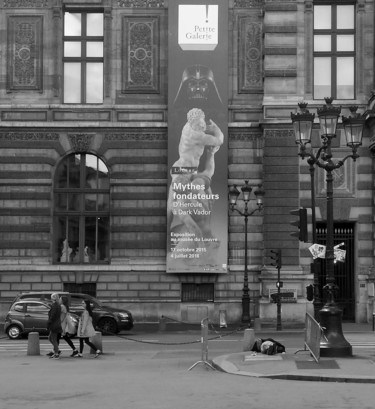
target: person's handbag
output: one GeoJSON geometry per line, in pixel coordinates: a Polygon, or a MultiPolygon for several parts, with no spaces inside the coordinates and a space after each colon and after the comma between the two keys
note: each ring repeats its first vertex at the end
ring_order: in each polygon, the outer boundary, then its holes
{"type": "Polygon", "coordinates": [[[92,320],[88,320],[90,321],[88,322],[86,330],[88,337],[94,337],[92,336],[96,335],[96,333],[95,329],[92,323],[92,320]]]}
{"type": "Polygon", "coordinates": [[[66,315],[66,325],[65,332],[71,334],[69,335],[74,335],[77,331],[76,327],[69,312],[66,315]]]}

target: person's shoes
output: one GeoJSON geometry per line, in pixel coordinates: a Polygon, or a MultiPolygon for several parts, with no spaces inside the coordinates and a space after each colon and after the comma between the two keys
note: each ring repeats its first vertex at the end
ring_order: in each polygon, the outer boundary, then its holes
{"type": "Polygon", "coordinates": [[[51,356],[50,359],[60,359],[60,355],[59,354],[55,354],[51,356]]]}
{"type": "Polygon", "coordinates": [[[97,350],[95,356],[96,359],[102,352],[99,350],[97,350]]]}
{"type": "Polygon", "coordinates": [[[61,352],[63,351],[59,350],[57,355],[59,356],[63,353],[61,352]]]}
{"type": "Polygon", "coordinates": [[[48,353],[47,352],[46,356],[51,357],[54,355],[54,352],[52,351],[48,353]]]}
{"type": "Polygon", "coordinates": [[[72,354],[69,356],[73,357],[77,356],[79,353],[77,350],[74,350],[72,354]]]}
{"type": "Polygon", "coordinates": [[[82,354],[77,352],[78,353],[73,356],[77,358],[82,358],[82,354]]]}

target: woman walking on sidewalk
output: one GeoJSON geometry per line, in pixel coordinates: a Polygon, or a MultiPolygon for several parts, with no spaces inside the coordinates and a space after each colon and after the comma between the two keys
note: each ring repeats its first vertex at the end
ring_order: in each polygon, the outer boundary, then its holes
{"type": "Polygon", "coordinates": [[[98,349],[97,351],[95,345],[91,342],[89,338],[95,335],[95,330],[93,326],[92,319],[92,311],[89,299],[82,302],[84,309],[79,321],[78,330],[77,334],[80,339],[80,350],[76,357],[82,357],[83,349],[85,343],[94,350],[96,351],[95,358],[99,356],[102,352],[98,349]]]}
{"type": "Polygon", "coordinates": [[[69,312],[69,304],[68,299],[65,295],[60,298],[61,308],[61,322],[62,332],[61,336],[73,350],[71,357],[78,355],[78,351],[74,345],[70,337],[74,335],[76,333],[76,329],[71,321],[69,321],[70,317],[68,316],[69,312]]]}

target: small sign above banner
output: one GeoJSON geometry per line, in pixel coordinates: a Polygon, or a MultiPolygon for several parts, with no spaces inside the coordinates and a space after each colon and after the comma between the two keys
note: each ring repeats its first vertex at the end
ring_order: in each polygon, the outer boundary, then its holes
{"type": "Polygon", "coordinates": [[[179,5],[178,16],[178,43],[182,50],[194,50],[198,51],[207,50],[214,50],[218,43],[218,5],[205,5],[192,4],[188,5],[179,5]]]}

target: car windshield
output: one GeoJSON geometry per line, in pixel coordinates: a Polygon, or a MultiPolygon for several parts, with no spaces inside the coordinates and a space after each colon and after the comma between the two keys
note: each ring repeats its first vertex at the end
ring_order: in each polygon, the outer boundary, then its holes
{"type": "Polygon", "coordinates": [[[71,295],[70,306],[71,308],[80,310],[83,309],[82,302],[85,299],[90,301],[92,308],[101,308],[102,306],[99,301],[94,298],[90,296],[85,295],[83,299],[82,295],[76,295],[72,293],[71,295]]]}
{"type": "Polygon", "coordinates": [[[103,304],[97,299],[91,296],[87,296],[87,299],[90,300],[90,303],[93,304],[94,307],[103,307],[103,304]]]}

